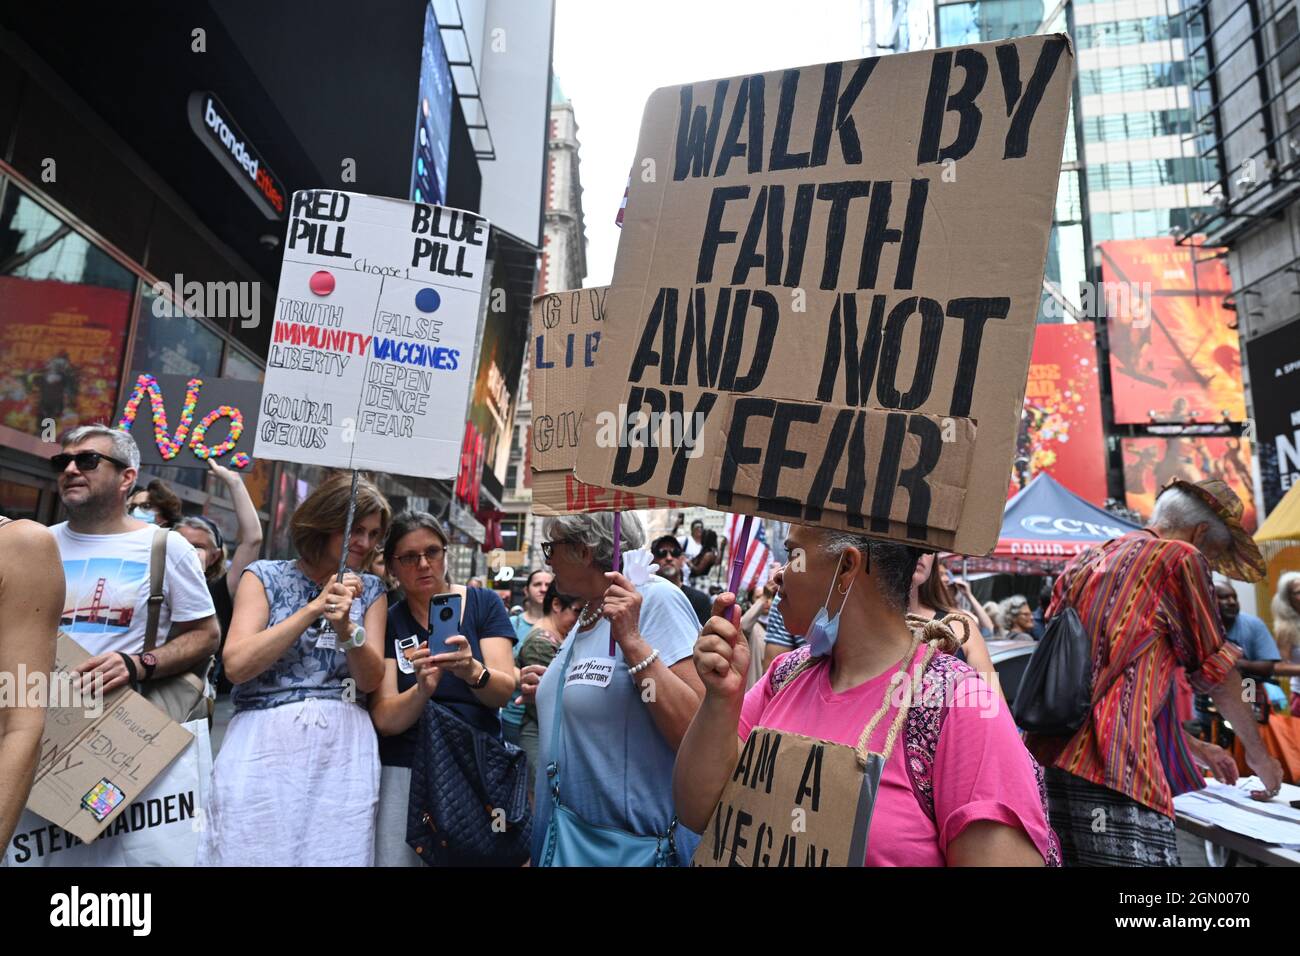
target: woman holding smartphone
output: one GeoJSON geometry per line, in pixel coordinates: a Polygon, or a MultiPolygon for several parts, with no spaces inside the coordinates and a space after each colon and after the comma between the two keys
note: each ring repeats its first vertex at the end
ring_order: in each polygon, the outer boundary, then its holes
{"type": "Polygon", "coordinates": [[[513,649],[517,637],[502,599],[490,590],[448,584],[446,569],[448,539],[439,522],[428,513],[407,511],[395,516],[384,552],[386,565],[401,585],[406,598],[389,608],[385,648],[385,672],[379,690],[370,697],[371,718],[380,737],[381,786],[375,838],[375,866],[421,866],[421,859],[405,842],[412,765],[418,741],[418,722],[429,699],[436,700],[478,730],[501,737],[498,709],[512,699],[516,684],[513,649]],[[439,596],[439,612],[460,608],[458,633],[430,644],[431,632],[438,632],[438,621],[430,622],[430,605],[439,596]]]}

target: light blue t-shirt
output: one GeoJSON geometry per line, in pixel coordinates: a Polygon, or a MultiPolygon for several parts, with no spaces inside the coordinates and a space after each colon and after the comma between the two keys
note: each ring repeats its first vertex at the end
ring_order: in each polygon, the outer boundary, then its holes
{"type": "MultiPolygon", "coordinates": [[[[559,758],[562,803],[586,822],[618,828],[640,836],[664,834],[673,818],[672,779],[675,752],[661,735],[617,644],[610,672],[610,625],[604,618],[592,630],[580,633],[575,625],[555,661],[543,677],[535,696],[540,726],[532,858],[538,863],[553,805],[546,769],[551,760],[552,729],[562,664],[569,679],[563,698],[563,721],[559,758]]],[[[701,625],[682,589],[656,576],[641,587],[643,599],[638,626],[643,639],[660,653],[660,660],[668,667],[691,656],[701,625]]],[[[675,840],[681,865],[688,865],[700,837],[678,824],[675,840]]]]}
{"type": "Polygon", "coordinates": [[[1230,628],[1225,633],[1226,638],[1241,648],[1243,659],[1254,661],[1280,661],[1280,653],[1277,645],[1266,625],[1260,618],[1244,612],[1240,612],[1230,628]]]}

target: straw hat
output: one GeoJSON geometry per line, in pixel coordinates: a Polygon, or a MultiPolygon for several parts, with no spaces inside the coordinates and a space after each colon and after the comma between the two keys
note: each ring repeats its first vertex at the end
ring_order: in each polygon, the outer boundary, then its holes
{"type": "Polygon", "coordinates": [[[1241,517],[1245,509],[1242,501],[1226,482],[1218,479],[1207,479],[1193,483],[1182,479],[1174,479],[1161,492],[1177,487],[1192,494],[1202,501],[1224,522],[1231,534],[1232,544],[1220,556],[1211,562],[1212,567],[1228,577],[1247,582],[1257,582],[1265,577],[1267,568],[1265,560],[1251,535],[1242,526],[1241,517]]]}

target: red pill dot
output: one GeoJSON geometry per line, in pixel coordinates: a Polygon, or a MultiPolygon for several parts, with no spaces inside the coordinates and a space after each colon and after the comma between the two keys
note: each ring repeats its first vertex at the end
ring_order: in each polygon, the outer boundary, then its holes
{"type": "Polygon", "coordinates": [[[326,296],[332,293],[335,288],[335,278],[330,272],[322,270],[315,273],[309,278],[309,286],[312,292],[319,296],[326,296]]]}

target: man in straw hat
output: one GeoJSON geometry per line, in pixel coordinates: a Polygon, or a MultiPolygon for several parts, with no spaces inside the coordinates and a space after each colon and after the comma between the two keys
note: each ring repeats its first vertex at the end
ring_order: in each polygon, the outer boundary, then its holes
{"type": "Polygon", "coordinates": [[[1241,524],[1242,502],[1223,480],[1189,481],[1176,477],[1159,495],[1148,527],[1098,545],[1073,559],[1056,582],[1048,619],[1068,604],[1074,607],[1093,645],[1092,709],[1072,738],[1031,736],[1025,742],[1046,769],[1052,825],[1061,839],[1065,865],[1178,865],[1173,796],[1204,785],[1196,765],[1220,767],[1225,774],[1233,774],[1221,750],[1188,737],[1179,725],[1174,706],[1175,673],[1181,667],[1196,690],[1209,693],[1244,745],[1249,763],[1264,784],[1255,799],[1269,800],[1280,791],[1281,765],[1267,753],[1243,694],[1241,677],[1235,666],[1241,651],[1225,639],[1211,578],[1211,568],[1242,581],[1258,581],[1265,575],[1265,560],[1241,524]]]}

